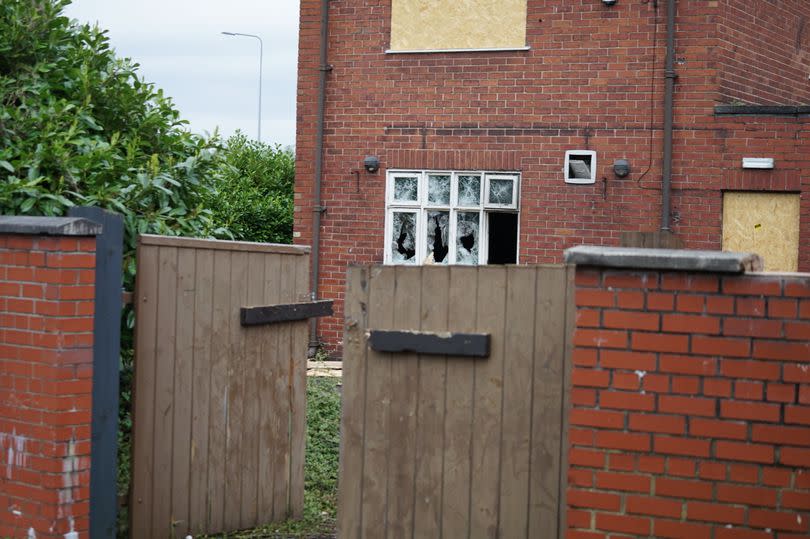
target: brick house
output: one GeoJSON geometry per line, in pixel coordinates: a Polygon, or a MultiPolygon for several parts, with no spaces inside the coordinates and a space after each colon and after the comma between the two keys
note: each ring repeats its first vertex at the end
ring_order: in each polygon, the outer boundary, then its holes
{"type": "Polygon", "coordinates": [[[295,242],[313,245],[317,296],[336,300],[336,316],[320,321],[317,338],[337,351],[342,333],[342,302],[346,266],[352,263],[561,263],[563,250],[577,244],[681,246],[698,249],[754,250],[765,257],[767,270],[810,271],[810,79],[810,3],[805,0],[494,0],[301,0],[299,60],[295,242]],[[672,107],[666,105],[671,81],[672,107]]]}

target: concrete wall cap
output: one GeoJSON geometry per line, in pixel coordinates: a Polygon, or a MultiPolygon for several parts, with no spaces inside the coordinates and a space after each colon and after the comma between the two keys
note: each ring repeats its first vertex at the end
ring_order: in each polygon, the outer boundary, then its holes
{"type": "Polygon", "coordinates": [[[721,273],[740,273],[762,271],[764,267],[761,257],[757,254],[714,251],[634,248],[587,246],[578,246],[565,250],[564,257],[566,263],[587,266],[598,266],[616,268],[666,270],[721,273]]]}
{"type": "Polygon", "coordinates": [[[47,217],[25,216],[0,216],[0,233],[5,234],[61,236],[95,236],[102,233],[102,226],[98,223],[85,218],[69,217],[47,217]]]}

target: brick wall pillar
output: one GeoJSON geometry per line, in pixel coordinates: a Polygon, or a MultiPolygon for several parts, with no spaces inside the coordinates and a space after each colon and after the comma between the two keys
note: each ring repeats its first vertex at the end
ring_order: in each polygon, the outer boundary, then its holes
{"type": "Polygon", "coordinates": [[[77,539],[88,537],[91,431],[91,406],[96,233],[100,233],[100,226],[84,219],[66,218],[20,218],[0,217],[0,537],[24,537],[77,539]]]}
{"type": "Polygon", "coordinates": [[[573,356],[567,503],[567,538],[637,537],[740,538],[794,538],[810,536],[810,274],[745,274],[743,270],[757,260],[725,253],[579,248],[568,251],[567,260],[576,263],[576,329],[573,356]]]}

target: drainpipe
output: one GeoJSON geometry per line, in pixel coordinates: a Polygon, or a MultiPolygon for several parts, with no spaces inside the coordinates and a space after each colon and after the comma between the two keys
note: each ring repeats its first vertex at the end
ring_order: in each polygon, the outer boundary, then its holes
{"type": "MultiPolygon", "coordinates": [[[[320,242],[321,222],[322,214],[327,210],[322,205],[322,184],[325,110],[326,78],[328,73],[332,68],[327,62],[329,7],[329,0],[321,0],[320,42],[319,69],[316,148],[314,177],[313,224],[311,287],[311,298],[313,302],[319,298],[320,252],[320,242]]],[[[311,318],[310,327],[308,357],[313,358],[319,346],[317,318],[311,318]]]]}
{"type": "Polygon", "coordinates": [[[675,34],[676,0],[667,0],[667,51],[665,67],[665,83],[664,124],[664,144],[662,186],[662,210],[661,231],[670,232],[671,194],[672,160],[674,104],[674,87],[677,76],[674,65],[675,49],[675,34]]]}

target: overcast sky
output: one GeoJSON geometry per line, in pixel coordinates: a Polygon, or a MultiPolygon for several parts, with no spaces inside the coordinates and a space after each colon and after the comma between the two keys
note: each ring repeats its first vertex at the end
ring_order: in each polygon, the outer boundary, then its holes
{"type": "Polygon", "coordinates": [[[119,56],[130,57],[139,64],[142,77],[160,87],[170,96],[194,132],[212,132],[216,126],[225,137],[239,129],[255,139],[257,133],[258,105],[259,43],[253,38],[223,36],[222,30],[260,35],[264,43],[262,118],[262,141],[285,145],[294,145],[298,14],[299,0],[73,0],[65,14],[82,22],[98,23],[100,27],[108,29],[111,42],[119,56]]]}

